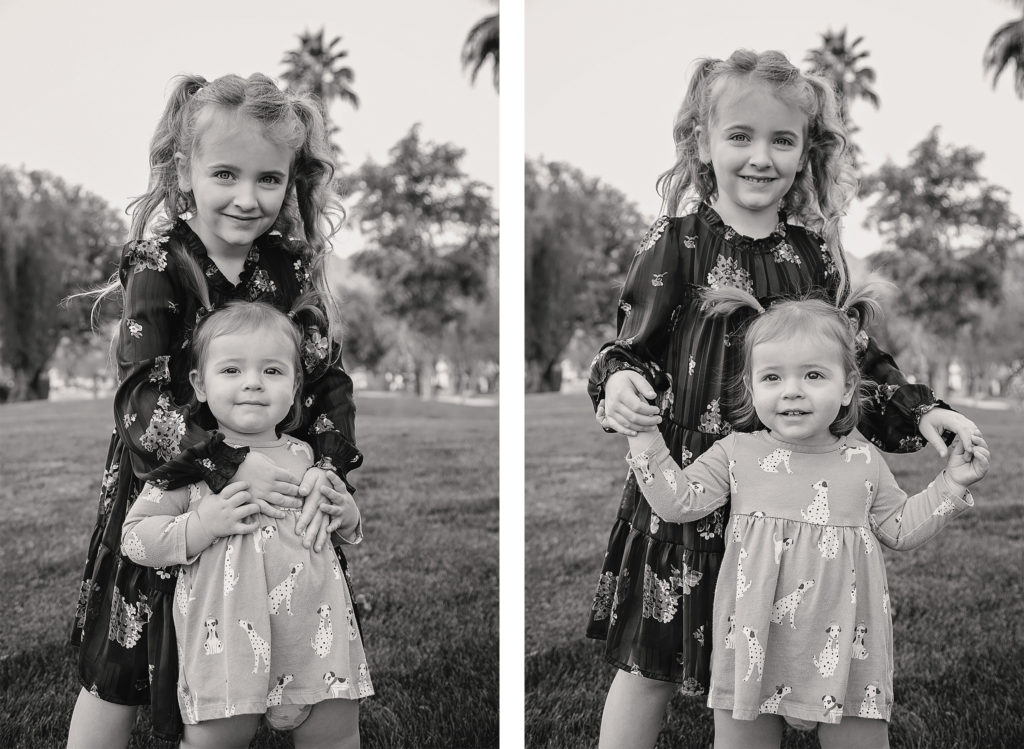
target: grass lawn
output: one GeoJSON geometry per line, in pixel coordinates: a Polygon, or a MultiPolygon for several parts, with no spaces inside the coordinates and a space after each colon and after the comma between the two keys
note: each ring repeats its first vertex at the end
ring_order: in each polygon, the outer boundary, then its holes
{"type": "MultiPolygon", "coordinates": [[[[406,398],[358,398],[358,442],[367,459],[353,477],[364,520],[365,541],[348,554],[355,592],[366,596],[372,608],[363,618],[363,634],[377,695],[362,703],[360,723],[364,747],[495,747],[498,742],[498,540],[497,409],[424,402],[406,398]]],[[[106,400],[0,405],[0,594],[4,613],[0,631],[0,745],[6,749],[63,747],[78,688],[72,652],[66,645],[88,540],[95,518],[99,481],[112,423],[111,404],[106,400]]],[[[292,747],[290,738],[261,729],[252,747],[292,747]]],[[[143,710],[130,747],[148,747],[148,717],[143,710]]]]}
{"type": "MultiPolygon", "coordinates": [[[[895,617],[895,706],[889,734],[892,747],[964,749],[1024,746],[1024,714],[1018,699],[1024,692],[1024,581],[1024,477],[1021,473],[1024,420],[1020,412],[962,409],[981,426],[993,451],[993,469],[975,489],[977,508],[960,518],[929,544],[907,553],[884,550],[895,617]]],[[[605,695],[616,669],[602,661],[603,642],[587,640],[583,633],[625,474],[626,439],[603,434],[594,421],[586,394],[530,395],[526,400],[526,746],[565,749],[596,746],[605,695]]],[[[657,747],[682,749],[707,747],[712,738],[712,717],[701,701],[675,696],[657,747]]],[[[899,483],[913,494],[923,488],[943,465],[931,447],[913,456],[887,456],[899,483]]],[[[782,745],[788,749],[818,747],[817,738],[787,729],[782,745]]]]}

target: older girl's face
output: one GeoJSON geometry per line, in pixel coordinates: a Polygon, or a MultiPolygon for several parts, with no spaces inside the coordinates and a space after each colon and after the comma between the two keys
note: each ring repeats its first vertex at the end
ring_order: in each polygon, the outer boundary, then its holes
{"type": "Polygon", "coordinates": [[[796,175],[803,165],[807,120],[803,112],[777,97],[772,90],[762,85],[746,83],[730,86],[723,82],[724,88],[717,97],[707,129],[698,128],[699,152],[702,161],[712,165],[719,193],[713,206],[725,222],[741,233],[755,237],[767,236],[777,225],[779,203],[793,185],[796,175]]]}

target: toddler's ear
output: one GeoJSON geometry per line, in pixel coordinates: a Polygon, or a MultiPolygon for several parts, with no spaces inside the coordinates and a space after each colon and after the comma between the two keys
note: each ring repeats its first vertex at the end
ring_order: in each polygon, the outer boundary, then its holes
{"type": "Polygon", "coordinates": [[[205,392],[205,387],[201,375],[197,369],[194,369],[189,372],[189,380],[195,392],[197,400],[200,402],[206,402],[207,398],[205,392]]]}
{"type": "Polygon", "coordinates": [[[711,160],[710,149],[707,137],[707,131],[702,126],[698,125],[694,129],[694,136],[697,142],[698,148],[698,155],[701,162],[705,164],[710,164],[711,160]]]}

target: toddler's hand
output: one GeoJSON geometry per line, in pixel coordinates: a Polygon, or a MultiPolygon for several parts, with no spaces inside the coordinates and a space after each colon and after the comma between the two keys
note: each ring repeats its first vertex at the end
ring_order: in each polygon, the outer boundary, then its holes
{"type": "Polygon", "coordinates": [[[287,516],[280,508],[296,509],[302,506],[302,501],[297,497],[299,490],[299,479],[289,471],[277,465],[268,457],[260,453],[250,452],[238,469],[234,477],[234,481],[244,481],[249,485],[249,489],[261,512],[268,516],[281,519],[287,516]]]}
{"type": "Polygon", "coordinates": [[[343,481],[334,472],[316,468],[310,468],[303,480],[302,487],[311,486],[305,505],[296,525],[296,532],[302,535],[304,548],[312,548],[318,553],[328,541],[329,535],[335,530],[341,530],[342,535],[350,535],[359,524],[359,512],[343,481]]]}
{"type": "Polygon", "coordinates": [[[965,447],[968,458],[973,450],[972,435],[981,433],[975,423],[962,414],[945,408],[935,407],[920,417],[919,430],[923,438],[935,448],[941,457],[947,457],[947,448],[941,437],[943,431],[954,432],[965,447]]]}
{"type": "Polygon", "coordinates": [[[988,473],[990,461],[990,452],[987,444],[980,432],[976,432],[971,437],[972,454],[968,453],[959,438],[952,444],[946,467],[946,472],[952,480],[963,486],[969,486],[981,480],[988,473]]]}
{"type": "Polygon", "coordinates": [[[640,373],[630,370],[621,370],[612,374],[605,383],[605,398],[602,409],[600,404],[596,416],[601,426],[629,436],[635,436],[638,432],[655,430],[661,420],[658,408],[647,401],[656,397],[655,390],[640,373]]]}
{"type": "Polygon", "coordinates": [[[214,538],[249,533],[258,528],[258,520],[252,519],[246,522],[246,518],[260,514],[260,507],[252,501],[252,497],[245,482],[235,482],[226,486],[221,492],[208,494],[199,501],[194,512],[199,523],[206,532],[214,538]]]}

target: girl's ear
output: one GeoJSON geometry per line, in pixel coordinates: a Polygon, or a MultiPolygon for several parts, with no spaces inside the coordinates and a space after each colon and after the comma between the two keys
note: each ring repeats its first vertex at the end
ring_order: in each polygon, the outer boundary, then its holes
{"type": "Polygon", "coordinates": [[[191,183],[191,175],[186,156],[180,152],[175,152],[174,159],[178,180],[179,189],[183,192],[190,192],[192,188],[191,183]]]}
{"type": "Polygon", "coordinates": [[[846,387],[841,402],[843,406],[849,406],[851,403],[857,388],[857,374],[854,372],[848,372],[846,380],[846,387]]]}
{"type": "Polygon", "coordinates": [[[700,161],[705,164],[710,164],[711,158],[709,144],[707,138],[707,132],[702,126],[698,125],[694,127],[694,136],[697,142],[698,148],[698,153],[700,161]]]}
{"type": "Polygon", "coordinates": [[[197,369],[194,369],[189,372],[189,380],[195,393],[196,397],[199,402],[206,402],[207,398],[205,392],[205,387],[201,375],[197,369]]]}

